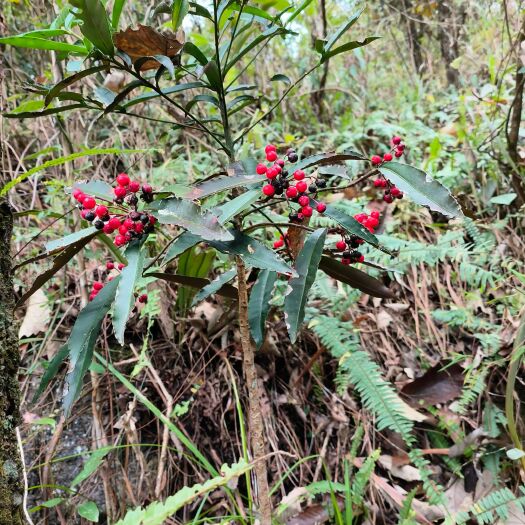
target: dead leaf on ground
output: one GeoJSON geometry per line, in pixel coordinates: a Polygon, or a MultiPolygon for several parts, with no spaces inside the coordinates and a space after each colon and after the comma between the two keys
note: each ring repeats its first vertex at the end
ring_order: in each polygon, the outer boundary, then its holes
{"type": "Polygon", "coordinates": [[[406,458],[402,457],[387,455],[381,455],[378,460],[378,462],[382,467],[390,472],[395,477],[410,482],[422,480],[419,470],[415,467],[407,463],[406,458]]]}
{"type": "MultiPolygon", "coordinates": [[[[128,55],[134,61],[140,58],[149,56],[162,55],[172,58],[178,54],[182,48],[184,43],[184,34],[182,30],[179,30],[176,35],[170,32],[161,33],[151,27],[139,24],[137,29],[128,28],[114,35],[114,41],[117,48],[128,55]]],[[[141,71],[159,68],[160,64],[156,60],[152,59],[146,61],[140,68],[141,71]]]]}
{"type": "Polygon", "coordinates": [[[38,289],[29,299],[28,305],[25,317],[19,330],[19,338],[33,336],[46,331],[51,315],[51,311],[49,307],[47,298],[42,289],[38,289]]]}
{"type": "Polygon", "coordinates": [[[439,364],[430,369],[422,376],[413,381],[402,388],[402,393],[412,401],[417,403],[422,401],[426,404],[433,405],[450,401],[460,396],[464,380],[464,371],[458,363],[445,368],[445,365],[439,364]]]}

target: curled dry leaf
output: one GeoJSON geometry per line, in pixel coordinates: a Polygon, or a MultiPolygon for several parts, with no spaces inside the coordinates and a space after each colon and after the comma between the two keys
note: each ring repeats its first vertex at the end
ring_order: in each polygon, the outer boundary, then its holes
{"type": "MultiPolygon", "coordinates": [[[[166,56],[173,59],[182,49],[184,42],[184,32],[180,29],[176,35],[170,32],[161,33],[151,27],[139,24],[137,29],[128,28],[115,34],[114,41],[117,48],[128,55],[134,61],[140,58],[159,55],[166,56]]],[[[160,64],[157,60],[151,59],[142,64],[140,68],[141,71],[159,68],[160,64]]]]}
{"type": "Polygon", "coordinates": [[[456,364],[446,367],[446,364],[439,364],[430,369],[422,376],[403,387],[402,393],[415,403],[423,402],[425,404],[434,405],[440,403],[445,403],[456,398],[461,394],[464,378],[464,372],[460,365],[456,364]]]}

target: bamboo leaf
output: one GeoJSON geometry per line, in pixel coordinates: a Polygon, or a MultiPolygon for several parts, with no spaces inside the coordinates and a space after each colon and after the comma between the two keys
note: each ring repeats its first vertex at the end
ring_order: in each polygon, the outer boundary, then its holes
{"type": "Polygon", "coordinates": [[[251,291],[248,307],[248,314],[251,333],[257,348],[260,348],[264,341],[265,327],[266,321],[270,306],[269,303],[277,277],[275,272],[268,270],[262,270],[259,274],[258,278],[251,291]]]}
{"type": "Polygon", "coordinates": [[[308,236],[305,241],[304,245],[299,254],[296,263],[296,268],[298,276],[290,280],[289,285],[288,292],[285,299],[284,311],[286,324],[292,343],[296,341],[299,329],[304,319],[307,296],[314,281],[321,258],[327,231],[326,229],[318,229],[308,236]]]}
{"type": "Polygon", "coordinates": [[[458,217],[463,215],[460,206],[456,200],[445,186],[435,180],[422,170],[409,165],[396,162],[389,162],[382,165],[379,170],[383,175],[419,204],[441,213],[449,217],[458,217]]]}

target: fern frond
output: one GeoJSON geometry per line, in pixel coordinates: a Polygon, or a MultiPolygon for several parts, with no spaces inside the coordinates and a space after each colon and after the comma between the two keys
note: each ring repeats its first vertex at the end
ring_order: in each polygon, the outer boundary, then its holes
{"type": "Polygon", "coordinates": [[[416,513],[412,508],[412,502],[416,494],[417,488],[414,488],[408,493],[403,501],[403,504],[400,510],[399,516],[398,525],[417,525],[416,517],[416,513]]]}
{"type": "Polygon", "coordinates": [[[433,473],[427,460],[423,456],[419,449],[414,449],[409,452],[410,460],[419,471],[423,485],[424,490],[429,503],[432,505],[440,505],[444,504],[444,491],[443,487],[431,479],[433,473]]]}
{"type": "Polygon", "coordinates": [[[353,502],[357,505],[362,505],[364,500],[365,491],[380,454],[380,450],[375,450],[363,463],[363,464],[355,474],[351,489],[353,502]]]}
{"type": "Polygon", "coordinates": [[[465,381],[460,399],[458,401],[454,410],[456,413],[461,414],[465,413],[469,406],[471,406],[478,398],[485,389],[486,380],[489,370],[489,366],[484,366],[468,375],[465,381]]]}

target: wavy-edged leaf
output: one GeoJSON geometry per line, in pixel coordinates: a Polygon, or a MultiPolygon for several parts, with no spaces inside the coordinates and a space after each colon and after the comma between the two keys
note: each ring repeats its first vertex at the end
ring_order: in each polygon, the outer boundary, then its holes
{"type": "Polygon", "coordinates": [[[98,232],[96,231],[83,236],[68,246],[56,256],[51,267],[37,276],[30,288],[23,294],[17,303],[17,307],[21,305],[37,290],[42,286],[62,268],[79,252],[85,247],[98,232]]]}
{"type": "Polygon", "coordinates": [[[82,22],[80,29],[82,33],[95,47],[108,56],[113,56],[114,52],[114,47],[109,20],[104,6],[100,0],[69,0],[70,4],[77,8],[76,15],[82,22]]]}
{"type": "Polygon", "coordinates": [[[80,241],[84,240],[89,237],[88,241],[99,231],[93,227],[89,227],[77,231],[65,236],[58,239],[55,239],[46,243],[45,248],[47,253],[52,254],[80,241]]]}
{"type": "Polygon", "coordinates": [[[128,263],[123,269],[121,273],[121,278],[116,292],[115,305],[113,313],[113,322],[114,332],[117,340],[122,346],[124,343],[124,334],[127,321],[134,303],[134,291],[137,281],[141,276],[145,258],[145,250],[141,248],[143,244],[139,239],[129,244],[128,248],[126,249],[125,254],[128,263]]]}
{"type": "Polygon", "coordinates": [[[234,464],[230,467],[223,465],[219,476],[210,479],[202,484],[197,484],[190,487],[186,486],[162,502],[158,501],[152,503],[143,509],[139,507],[133,510],[128,511],[124,518],[118,521],[115,525],[162,525],[167,519],[184,506],[212,491],[216,490],[227,485],[237,478],[250,470],[253,466],[242,460],[238,463],[234,464]]]}
{"type": "Polygon", "coordinates": [[[101,71],[109,70],[109,65],[103,65],[101,66],[97,66],[85,69],[60,81],[51,88],[47,94],[44,101],[44,106],[48,106],[54,98],[58,96],[59,93],[68,87],[72,85],[81,79],[101,71]]]}
{"type": "Polygon", "coordinates": [[[189,10],[189,4],[188,0],[174,0],[172,7],[172,18],[171,16],[173,30],[177,31],[182,24],[183,21],[189,10]]]}
{"type": "Polygon", "coordinates": [[[260,348],[264,341],[265,327],[266,321],[270,307],[269,302],[271,298],[273,289],[277,278],[277,273],[269,270],[262,270],[259,274],[257,280],[251,290],[248,307],[248,315],[251,334],[257,348],[260,348]]]}
{"type": "Polygon", "coordinates": [[[85,194],[112,202],[114,197],[113,189],[111,185],[104,181],[96,179],[85,183],[75,183],[72,189],[78,189],[85,193],[85,194]]]}
{"type": "Polygon", "coordinates": [[[74,153],[70,155],[50,160],[32,168],[4,185],[0,191],[0,196],[4,195],[12,188],[34,174],[51,167],[65,164],[81,157],[97,155],[115,155],[122,154],[143,153],[151,150],[143,149],[130,149],[108,148],[93,148],[74,153]]]}
{"type": "Polygon", "coordinates": [[[223,253],[240,256],[247,265],[262,269],[267,269],[288,275],[297,275],[295,271],[289,266],[274,252],[253,238],[237,230],[230,230],[234,237],[234,240],[228,242],[210,241],[208,244],[223,253]]]}
{"type": "Polygon", "coordinates": [[[67,344],[69,349],[70,365],[66,380],[67,389],[63,401],[63,405],[66,416],[70,413],[71,409],[81,390],[84,376],[90,366],[96,341],[104,318],[112,305],[121,276],[117,276],[114,280],[107,283],[96,296],[79,314],[72,329],[67,344]]]}
{"type": "MultiPolygon", "coordinates": [[[[144,275],[146,277],[151,277],[186,286],[196,289],[201,289],[211,284],[209,279],[176,274],[172,274],[160,272],[150,272],[144,275]]],[[[237,299],[238,295],[238,291],[236,287],[228,284],[225,284],[213,292],[219,295],[232,299],[237,299]]]]}
{"type": "Polygon", "coordinates": [[[233,176],[224,176],[215,178],[197,185],[192,188],[187,192],[182,195],[184,198],[193,200],[205,198],[206,197],[222,191],[239,187],[244,187],[253,185],[259,183],[260,185],[263,181],[259,175],[235,175],[233,176]]]}
{"type": "Polygon", "coordinates": [[[175,224],[206,240],[221,240],[226,241],[234,239],[232,234],[222,227],[217,216],[208,211],[203,212],[200,207],[190,200],[173,198],[159,200],[152,203],[149,208],[151,209],[161,224],[175,224]]]}
{"type": "Polygon", "coordinates": [[[299,329],[304,319],[307,299],[310,289],[314,282],[322,255],[324,243],[326,238],[327,229],[318,229],[309,235],[306,239],[296,261],[296,268],[298,276],[289,280],[289,286],[284,305],[285,321],[292,344],[296,341],[299,329]]]}
{"type": "Polygon", "coordinates": [[[390,299],[396,296],[391,290],[378,280],[362,271],[348,265],[344,265],[339,261],[331,257],[323,256],[319,265],[319,268],[328,275],[333,278],[374,297],[390,299]]]}
{"type": "Polygon", "coordinates": [[[88,51],[85,46],[65,43],[46,39],[34,36],[20,35],[12,35],[14,36],[0,37],[0,44],[10,45],[14,47],[36,49],[73,53],[83,55],[87,55],[88,51]]]}
{"type": "Polygon", "coordinates": [[[327,206],[324,214],[334,220],[350,233],[358,236],[373,246],[379,248],[379,242],[376,236],[370,232],[360,223],[350,215],[344,211],[338,208],[335,205],[331,204],[327,206]]]}
{"type": "Polygon", "coordinates": [[[351,150],[346,150],[340,153],[332,152],[327,152],[314,155],[305,158],[299,161],[293,166],[293,170],[302,169],[302,170],[316,166],[339,164],[344,161],[353,160],[368,160],[363,155],[358,152],[351,150]]]}
{"type": "Polygon", "coordinates": [[[383,175],[413,199],[416,203],[427,207],[449,217],[457,217],[463,215],[460,206],[456,200],[445,186],[435,180],[422,170],[409,165],[396,162],[389,162],[382,165],[379,170],[383,175]]]}
{"type": "Polygon", "coordinates": [[[224,224],[246,209],[260,197],[260,190],[250,190],[215,208],[215,212],[218,213],[219,223],[224,224]]]}
{"type": "Polygon", "coordinates": [[[184,232],[175,240],[169,248],[163,260],[162,265],[164,266],[190,248],[194,246],[203,240],[200,236],[193,234],[189,232],[184,232]]]}
{"type": "Polygon", "coordinates": [[[218,292],[222,289],[224,285],[230,282],[236,275],[236,269],[234,268],[220,275],[215,279],[211,281],[208,285],[204,286],[195,296],[193,300],[192,305],[193,306],[206,299],[210,296],[218,292]]]}

